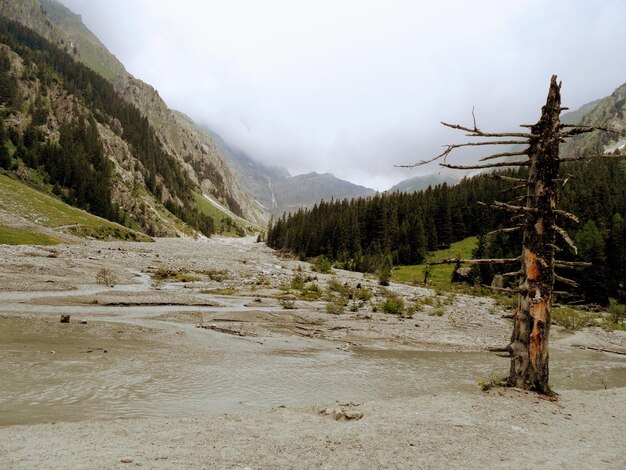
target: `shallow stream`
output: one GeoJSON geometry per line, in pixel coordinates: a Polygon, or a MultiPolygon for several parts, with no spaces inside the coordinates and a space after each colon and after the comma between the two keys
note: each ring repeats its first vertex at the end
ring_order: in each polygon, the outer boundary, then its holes
{"type": "MultiPolygon", "coordinates": [[[[509,362],[490,353],[422,352],[399,350],[354,349],[350,352],[325,348],[290,339],[277,339],[271,344],[260,344],[251,338],[241,338],[189,327],[186,333],[191,342],[169,342],[116,331],[114,325],[108,324],[109,334],[87,326],[70,337],[61,325],[48,323],[34,331],[30,322],[9,318],[0,318],[0,425],[110,418],[215,414],[274,406],[399,398],[455,391],[478,392],[477,380],[505,376],[509,362]]],[[[554,350],[551,359],[552,381],[555,389],[591,389],[626,386],[626,357],[580,350],[554,350]]]]}

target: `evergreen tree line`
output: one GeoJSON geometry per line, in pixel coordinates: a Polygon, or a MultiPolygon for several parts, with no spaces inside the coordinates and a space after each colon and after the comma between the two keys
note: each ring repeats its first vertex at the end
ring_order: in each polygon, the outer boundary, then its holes
{"type": "MultiPolygon", "coordinates": [[[[474,256],[484,258],[518,257],[522,248],[520,233],[486,235],[494,230],[515,225],[509,214],[491,209],[479,203],[489,204],[495,200],[506,201],[515,196],[514,185],[485,174],[464,179],[452,188],[445,183],[416,193],[387,193],[368,198],[322,202],[309,209],[302,209],[271,222],[267,235],[267,246],[288,250],[303,258],[325,256],[348,269],[371,272],[379,268],[384,259],[391,259],[395,265],[419,264],[424,261],[427,252],[449,247],[451,243],[472,236],[479,236],[479,243],[474,256]]],[[[626,162],[608,160],[564,165],[563,173],[569,176],[560,196],[560,207],[577,215],[581,221],[580,225],[563,224],[578,245],[578,255],[573,254],[564,242],[558,244],[564,248],[557,257],[561,259],[591,261],[594,267],[565,274],[578,280],[581,287],[577,292],[590,302],[605,304],[609,296],[626,300],[626,287],[626,162]]],[[[474,270],[476,283],[490,284],[494,275],[512,267],[485,266],[474,270]]],[[[499,173],[520,178],[525,176],[524,169],[499,173]]]]}
{"type": "MultiPolygon", "coordinates": [[[[117,120],[121,125],[121,136],[129,145],[133,154],[141,163],[140,168],[149,191],[184,221],[200,229],[208,236],[213,232],[213,220],[196,210],[192,193],[193,183],[184,174],[178,161],[164,151],[158,138],[147,120],[135,106],[127,102],[116,92],[111,83],[33,31],[4,17],[0,17],[0,42],[7,45],[24,60],[25,70],[22,79],[39,79],[43,95],[50,84],[59,82],[67,92],[79,98],[91,112],[95,120],[107,125],[117,120]],[[169,200],[164,200],[165,187],[171,196],[169,200]]],[[[69,182],[70,199],[80,199],[90,191],[85,187],[93,182],[92,173],[98,173],[103,181],[97,189],[102,189],[110,179],[110,169],[100,161],[100,150],[95,148],[95,141],[75,142],[82,137],[90,138],[90,129],[95,129],[95,121],[88,124],[80,123],[80,118],[66,124],[66,136],[74,136],[59,141],[57,150],[53,144],[40,143],[33,146],[37,136],[37,126],[44,123],[40,108],[34,106],[31,125],[24,136],[9,136],[13,146],[23,145],[29,155],[23,162],[32,167],[37,166],[52,171],[51,179],[61,187],[69,182]],[[84,152],[96,151],[86,157],[92,164],[90,170],[81,162],[70,162],[74,154],[70,151],[77,151],[79,156],[84,152]],[[82,174],[87,181],[81,183],[82,174]]],[[[0,53],[0,104],[4,105],[3,115],[18,110],[21,105],[16,77],[10,72],[8,58],[0,53]]],[[[0,148],[0,162],[3,167],[11,166],[11,162],[0,148]]],[[[116,219],[120,217],[117,210],[103,210],[105,217],[116,219]]],[[[89,201],[89,207],[99,207],[101,202],[89,201]]]]}

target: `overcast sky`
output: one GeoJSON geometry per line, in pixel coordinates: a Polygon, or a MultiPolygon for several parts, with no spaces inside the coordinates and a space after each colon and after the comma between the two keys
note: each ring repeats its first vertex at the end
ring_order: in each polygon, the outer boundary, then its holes
{"type": "Polygon", "coordinates": [[[420,173],[439,171],[435,166],[410,170],[393,168],[393,164],[407,164],[438,154],[442,144],[460,141],[462,134],[440,128],[439,120],[470,122],[473,105],[481,129],[506,129],[536,120],[546,95],[550,74],[557,73],[563,82],[564,105],[574,109],[587,102],[607,95],[626,80],[626,0],[433,0],[429,1],[305,0],[63,0],[135,76],[156,87],[169,106],[182,111],[220,133],[226,141],[264,163],[285,166],[294,174],[312,171],[327,172],[378,189],[386,189],[395,182],[420,173]]]}

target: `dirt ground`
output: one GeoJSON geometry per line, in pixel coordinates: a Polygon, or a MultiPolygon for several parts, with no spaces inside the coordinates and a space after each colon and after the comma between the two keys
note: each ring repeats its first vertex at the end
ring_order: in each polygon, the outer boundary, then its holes
{"type": "MultiPolygon", "coordinates": [[[[210,240],[158,239],[153,243],[103,242],[90,241],[49,247],[0,246],[0,317],[25,323],[23,330],[38,336],[59,329],[59,314],[70,314],[72,319],[64,334],[77,335],[86,346],[98,338],[105,347],[122,338],[193,350],[203,327],[215,333],[267,346],[268,350],[308,348],[349,353],[356,348],[454,352],[484,351],[507,343],[512,325],[492,299],[439,293],[419,287],[393,284],[384,292],[371,277],[335,269],[332,275],[312,272],[309,264],[285,258],[251,239],[214,238],[210,240]],[[286,288],[297,275],[326,292],[329,283],[371,289],[374,297],[340,314],[327,313],[325,298],[309,301],[299,298],[297,290],[286,288]],[[390,315],[374,307],[392,294],[422,306],[410,315],[390,315]],[[117,281],[112,287],[96,283],[96,275],[105,267],[117,281]],[[160,272],[167,280],[155,280],[160,272]]],[[[448,393],[343,406],[360,420],[336,421],[332,415],[343,417],[340,404],[283,407],[217,416],[176,416],[169,418],[97,420],[0,427],[0,466],[7,468],[104,468],[139,466],[153,468],[458,468],[469,467],[620,468],[626,466],[624,388],[595,391],[563,391],[559,402],[550,402],[522,392],[494,390],[487,394],[448,393]]],[[[551,348],[567,350],[584,346],[626,352],[626,333],[590,328],[574,334],[553,326],[551,348]]]]}

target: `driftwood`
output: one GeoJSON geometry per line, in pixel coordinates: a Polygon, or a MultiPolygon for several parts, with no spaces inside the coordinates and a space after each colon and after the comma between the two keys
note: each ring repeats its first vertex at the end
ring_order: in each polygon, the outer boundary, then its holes
{"type": "Polygon", "coordinates": [[[608,353],[620,355],[626,355],[626,351],[621,351],[604,348],[590,346],[580,345],[571,345],[572,347],[581,349],[586,350],[590,350],[608,353]]]}
{"type": "Polygon", "coordinates": [[[217,332],[243,337],[252,336],[256,336],[255,334],[251,333],[244,332],[240,330],[239,331],[226,328],[220,327],[216,325],[208,325],[200,324],[196,326],[198,328],[212,330],[217,332]]]}

